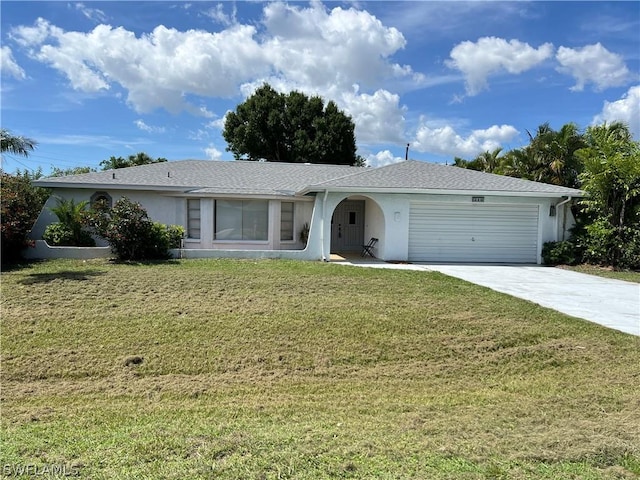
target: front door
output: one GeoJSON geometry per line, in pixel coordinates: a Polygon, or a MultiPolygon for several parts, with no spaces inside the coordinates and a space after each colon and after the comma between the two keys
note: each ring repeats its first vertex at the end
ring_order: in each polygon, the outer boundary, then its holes
{"type": "Polygon", "coordinates": [[[357,251],[361,250],[364,242],[364,222],[365,202],[361,200],[343,200],[336,208],[332,216],[331,233],[331,253],[357,251]]]}

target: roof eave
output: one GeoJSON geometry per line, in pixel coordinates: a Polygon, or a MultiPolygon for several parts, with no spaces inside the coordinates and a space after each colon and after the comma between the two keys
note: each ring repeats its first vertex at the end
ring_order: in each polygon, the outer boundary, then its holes
{"type": "Polygon", "coordinates": [[[304,195],[309,193],[329,191],[328,192],[361,194],[372,193],[405,194],[425,194],[448,195],[496,196],[542,197],[549,198],[572,197],[581,197],[585,196],[584,192],[578,190],[561,192],[548,192],[493,190],[471,190],[449,189],[427,189],[405,188],[374,187],[370,188],[358,187],[333,187],[311,186],[302,190],[297,194],[304,195]]]}
{"type": "Polygon", "coordinates": [[[52,182],[44,180],[38,180],[33,182],[37,187],[50,188],[90,189],[101,190],[127,190],[150,191],[166,191],[179,192],[202,188],[202,186],[180,186],[158,185],[123,184],[112,184],[99,182],[93,183],[57,182],[52,182]]]}

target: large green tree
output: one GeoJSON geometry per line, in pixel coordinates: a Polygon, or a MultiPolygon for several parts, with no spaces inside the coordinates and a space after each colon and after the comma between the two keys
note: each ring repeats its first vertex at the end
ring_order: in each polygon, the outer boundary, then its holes
{"type": "Polygon", "coordinates": [[[578,151],[577,155],[583,163],[584,169],[581,175],[582,187],[588,195],[581,201],[590,219],[578,239],[584,249],[584,256],[587,261],[627,268],[640,269],[640,142],[634,142],[627,126],[618,122],[589,127],[585,133],[586,147],[578,151]]]}
{"type": "Polygon", "coordinates": [[[332,100],[325,105],[319,96],[310,97],[300,92],[294,91],[287,94],[279,93],[266,83],[232,112],[227,115],[223,135],[228,144],[227,150],[234,154],[235,159],[278,162],[336,164],[357,165],[362,163],[362,158],[357,155],[354,131],[355,127],[351,118],[340,110],[332,100]]]}

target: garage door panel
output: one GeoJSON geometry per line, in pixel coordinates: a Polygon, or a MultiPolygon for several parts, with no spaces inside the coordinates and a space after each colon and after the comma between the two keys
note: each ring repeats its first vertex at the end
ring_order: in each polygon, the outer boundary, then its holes
{"type": "Polygon", "coordinates": [[[416,261],[492,262],[507,262],[536,263],[538,254],[538,205],[452,205],[412,203],[410,211],[409,228],[409,260],[416,261]]]}

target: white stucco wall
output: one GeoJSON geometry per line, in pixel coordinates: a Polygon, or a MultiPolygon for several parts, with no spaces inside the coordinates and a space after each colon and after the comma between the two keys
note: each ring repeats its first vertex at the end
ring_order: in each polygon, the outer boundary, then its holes
{"type": "MultiPolygon", "coordinates": [[[[329,259],[331,248],[331,217],[338,204],[346,198],[365,200],[365,217],[364,234],[365,244],[372,236],[379,239],[375,252],[377,257],[384,260],[407,261],[408,255],[410,205],[412,201],[455,204],[471,204],[471,195],[386,194],[378,193],[353,195],[335,192],[326,194],[320,193],[315,197],[288,200],[270,199],[269,210],[270,222],[268,240],[248,242],[228,241],[218,241],[214,239],[214,198],[201,198],[201,239],[185,239],[185,248],[180,255],[189,256],[272,258],[296,258],[312,260],[329,259]],[[280,201],[295,201],[294,213],[294,242],[280,242],[280,201]],[[299,233],[305,223],[310,225],[309,241],[306,247],[299,241],[299,233]]],[[[534,204],[539,206],[539,227],[538,244],[540,251],[544,242],[562,239],[563,233],[573,225],[573,218],[568,204],[557,208],[556,217],[549,216],[550,206],[560,203],[560,198],[485,196],[484,204],[534,204]]],[[[105,190],[115,202],[123,196],[141,204],[147,211],[151,219],[162,223],[182,225],[186,228],[187,218],[186,199],[154,192],[119,190],[105,190]]],[[[48,208],[56,204],[55,198],[50,198],[35,224],[30,237],[35,240],[40,239],[47,225],[58,220],[48,208]]],[[[76,202],[89,199],[96,190],[72,189],[57,189],[55,195],[66,198],[73,198],[76,202]]]]}
{"type": "MultiPolygon", "coordinates": [[[[471,204],[471,195],[404,194],[385,194],[375,193],[364,195],[351,195],[343,193],[329,193],[326,198],[327,217],[325,221],[322,242],[324,255],[328,256],[331,249],[331,215],[339,203],[346,198],[365,198],[365,243],[372,237],[380,239],[375,252],[378,258],[389,261],[406,261],[408,257],[409,229],[409,213],[411,201],[454,204],[471,204]]],[[[484,196],[484,204],[508,204],[513,205],[524,204],[539,206],[538,231],[538,246],[540,251],[544,242],[559,240],[562,236],[562,218],[564,206],[559,207],[555,217],[549,215],[550,205],[559,203],[561,199],[533,197],[484,196]]],[[[571,227],[570,211],[567,217],[567,228],[571,227]]],[[[324,198],[324,194],[320,194],[318,198],[324,198]]]]}
{"type": "MultiPolygon", "coordinates": [[[[299,240],[300,232],[304,224],[312,221],[314,198],[284,200],[278,199],[269,200],[269,232],[267,241],[223,241],[214,239],[214,198],[200,198],[201,218],[201,234],[199,239],[185,239],[184,243],[185,249],[218,250],[230,252],[235,251],[249,251],[264,252],[274,250],[303,250],[306,246],[299,240]],[[280,241],[280,215],[281,201],[294,201],[294,241],[280,241]]],[[[30,233],[30,239],[40,240],[48,224],[58,221],[49,208],[57,204],[56,198],[73,199],[77,202],[90,199],[96,191],[105,192],[111,196],[113,203],[124,197],[141,204],[146,210],[150,219],[161,223],[187,226],[187,207],[186,198],[155,192],[130,190],[56,189],[43,208],[30,233]]],[[[104,241],[97,239],[99,245],[107,245],[104,241]]],[[[55,254],[47,251],[46,258],[55,254]]],[[[53,250],[59,252],[63,257],[64,250],[53,250]]]]}

